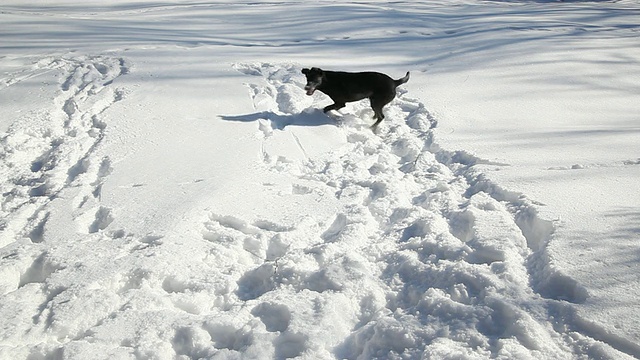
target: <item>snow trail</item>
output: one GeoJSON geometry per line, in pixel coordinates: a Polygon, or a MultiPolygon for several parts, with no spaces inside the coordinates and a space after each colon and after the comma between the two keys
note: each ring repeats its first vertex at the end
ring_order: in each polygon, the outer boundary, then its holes
{"type": "MultiPolygon", "coordinates": [[[[607,357],[598,340],[607,341],[599,329],[583,335],[585,328],[566,301],[582,302],[588,294],[574,282],[553,269],[545,252],[546,243],[553,230],[552,224],[537,217],[534,204],[524,196],[506,191],[488,181],[471,167],[482,160],[461,152],[449,152],[438,147],[433,140],[432,129],[438,124],[422,103],[401,93],[386,109],[387,118],[378,137],[368,131],[369,110],[365,103],[349,104],[348,112],[336,120],[346,135],[347,144],[327,154],[293,163],[263,155],[265,161],[274,171],[298,177],[296,188],[300,194],[317,193],[336,197],[343,205],[342,211],[325,223],[311,220],[295,225],[292,231],[276,232],[244,227],[235,230],[263,240],[244,240],[256,262],[238,281],[237,296],[244,301],[259,301],[285,310],[288,328],[301,345],[317,338],[310,329],[326,329],[331,320],[340,318],[340,326],[333,325],[334,337],[330,343],[318,344],[324,349],[334,348],[334,355],[340,358],[392,358],[397,357],[472,358],[476,356],[504,358],[572,358],[597,354],[607,357]],[[305,300],[300,301],[291,293],[315,292],[313,309],[305,300]]],[[[315,95],[312,104],[301,96],[297,67],[266,64],[235,64],[236,69],[248,75],[259,75],[266,79],[265,85],[251,84],[250,88],[256,109],[264,112],[259,127],[267,136],[290,125],[302,125],[307,115],[317,113],[322,96],[315,95]]],[[[610,341],[610,345],[632,354],[636,352],[610,341]]],[[[264,326],[274,327],[267,319],[264,326]]]]}
{"type": "Polygon", "coordinates": [[[48,216],[46,205],[57,197],[66,188],[78,186],[83,188],[78,195],[78,207],[83,207],[90,198],[99,198],[101,181],[109,172],[110,162],[109,158],[96,159],[91,155],[103,139],[106,125],[101,118],[102,113],[125,96],[126,90],[110,86],[115,79],[129,71],[124,59],[104,56],[69,58],[45,58],[34,64],[29,74],[20,74],[15,81],[5,81],[9,87],[23,79],[53,71],[60,82],[56,96],[51,101],[51,107],[29,115],[14,124],[0,140],[1,175],[10,180],[0,184],[3,195],[0,227],[3,231],[0,237],[0,246],[6,245],[25,234],[36,243],[48,216]],[[83,178],[92,178],[89,182],[83,178]]]}

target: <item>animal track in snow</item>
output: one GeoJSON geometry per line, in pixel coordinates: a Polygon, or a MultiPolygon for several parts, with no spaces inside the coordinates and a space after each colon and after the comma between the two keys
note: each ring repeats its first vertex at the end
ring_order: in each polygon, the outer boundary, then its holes
{"type": "Polygon", "coordinates": [[[34,260],[32,264],[20,277],[20,282],[18,286],[19,287],[25,286],[26,284],[33,283],[44,283],[47,278],[53,273],[58,270],[59,270],[65,267],[57,264],[49,259],[46,252],[40,255],[34,260]]]}
{"type": "Polygon", "coordinates": [[[640,165],[640,159],[630,159],[622,161],[604,164],[600,163],[582,164],[578,163],[568,166],[561,166],[551,167],[546,170],[580,170],[596,168],[605,168],[612,167],[629,166],[640,165]]]}
{"type": "Polygon", "coordinates": [[[266,327],[267,331],[274,332],[283,332],[287,330],[290,324],[291,318],[291,312],[287,306],[278,304],[272,304],[267,302],[263,302],[252,309],[251,313],[255,316],[259,317],[266,327]]]}
{"type": "Polygon", "coordinates": [[[0,264],[2,264],[2,273],[0,279],[0,295],[7,294],[31,284],[35,284],[40,285],[46,283],[50,276],[56,272],[65,268],[63,264],[58,263],[47,251],[31,254],[19,250],[4,256],[0,259],[0,264]]]}
{"type": "Polygon", "coordinates": [[[91,198],[99,198],[102,180],[110,171],[109,158],[95,159],[93,154],[100,145],[107,125],[102,119],[102,114],[115,103],[123,99],[126,93],[125,89],[114,89],[112,85],[117,78],[129,72],[129,66],[124,59],[105,56],[42,59],[33,66],[32,73],[57,72],[62,79],[59,90],[53,100],[51,110],[29,114],[13,124],[0,140],[0,152],[4,158],[0,169],[10,178],[0,191],[4,194],[1,213],[5,229],[0,240],[0,245],[5,245],[15,240],[16,236],[24,236],[25,231],[30,231],[36,241],[42,241],[43,234],[24,229],[37,229],[40,223],[30,224],[23,219],[37,220],[42,217],[37,215],[46,204],[54,199],[66,188],[73,185],[90,183],[92,188],[83,189],[78,196],[78,204],[83,205],[91,198]],[[87,176],[94,179],[87,182],[78,181],[87,176]],[[24,154],[32,155],[29,160],[24,154]]]}
{"type": "Polygon", "coordinates": [[[89,227],[88,232],[93,233],[103,230],[114,221],[114,217],[113,217],[111,209],[104,207],[99,207],[95,214],[95,219],[89,227]]]}

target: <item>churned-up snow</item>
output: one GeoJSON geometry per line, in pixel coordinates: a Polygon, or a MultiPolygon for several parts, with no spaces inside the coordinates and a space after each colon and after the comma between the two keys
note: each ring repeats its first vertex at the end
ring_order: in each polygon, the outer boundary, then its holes
{"type": "Polygon", "coordinates": [[[150,1],[4,0],[0,8],[0,359],[77,359],[640,359],[640,24],[640,5],[635,1],[323,1],[150,1]],[[347,71],[381,71],[396,79],[411,71],[411,79],[385,109],[386,119],[372,132],[373,113],[365,100],[325,115],[321,109],[332,101],[323,93],[305,96],[303,66],[347,71]]]}

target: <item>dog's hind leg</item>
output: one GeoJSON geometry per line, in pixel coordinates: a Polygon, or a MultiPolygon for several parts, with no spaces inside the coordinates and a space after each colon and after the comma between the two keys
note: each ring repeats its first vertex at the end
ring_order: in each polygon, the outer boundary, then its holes
{"type": "Polygon", "coordinates": [[[374,108],[374,119],[376,119],[376,122],[370,127],[373,129],[375,129],[380,122],[384,119],[384,115],[381,108],[379,109],[374,108]]]}
{"type": "Polygon", "coordinates": [[[391,98],[387,97],[380,98],[376,97],[370,98],[371,106],[374,112],[374,118],[377,121],[370,127],[374,130],[377,126],[385,117],[383,113],[383,107],[387,104],[393,100],[393,95],[391,98]]]}

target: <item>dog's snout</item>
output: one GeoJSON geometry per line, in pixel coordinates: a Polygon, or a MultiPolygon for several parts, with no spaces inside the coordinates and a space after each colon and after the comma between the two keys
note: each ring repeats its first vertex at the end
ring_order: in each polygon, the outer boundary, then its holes
{"type": "Polygon", "coordinates": [[[306,92],[307,95],[313,95],[314,91],[315,92],[317,85],[317,84],[312,82],[308,82],[305,86],[304,88],[306,92]]]}

